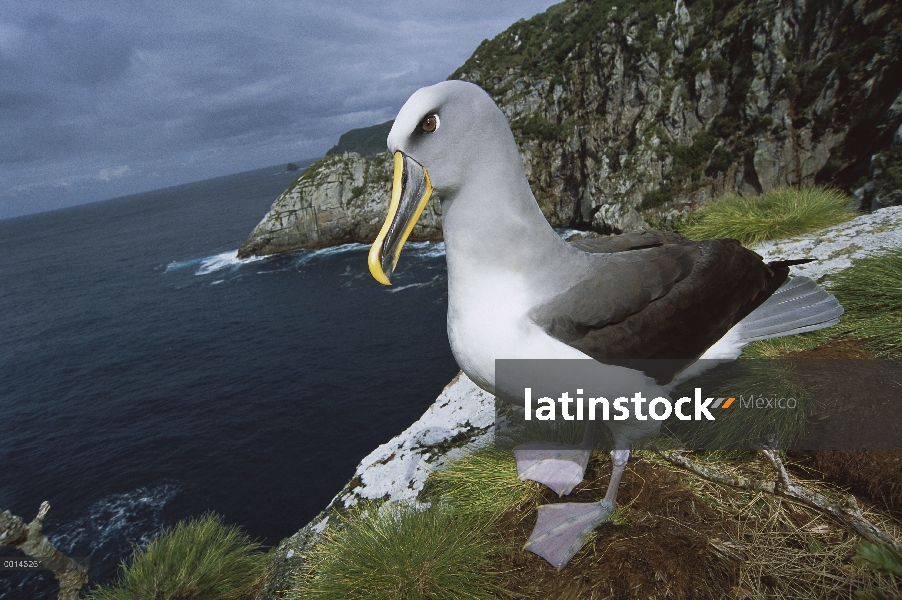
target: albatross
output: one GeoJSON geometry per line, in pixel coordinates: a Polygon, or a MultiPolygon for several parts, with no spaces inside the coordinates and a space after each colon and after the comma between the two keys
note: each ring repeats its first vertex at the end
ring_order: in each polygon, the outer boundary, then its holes
{"type": "MultiPolygon", "coordinates": [[[[382,284],[390,285],[402,248],[433,193],[440,197],[448,280],[448,339],[458,365],[479,387],[502,398],[513,393],[496,387],[495,364],[496,359],[593,359],[599,385],[613,385],[612,394],[643,392],[646,397],[667,396],[667,380],[685,379],[703,359],[737,359],[744,346],[753,341],[819,329],[837,323],[843,307],[827,292],[805,277],[789,278],[789,267],[805,260],[768,262],[730,238],[691,242],[671,232],[647,231],[566,243],[549,225],[532,194],[508,120],[487,93],[477,85],[461,81],[447,81],[416,91],[401,108],[386,141],[395,163],[388,215],[368,255],[369,272],[382,284]],[[656,378],[614,363],[620,359],[680,359],[680,372],[656,378]]],[[[604,422],[615,439],[612,474],[605,497],[600,502],[552,504],[540,507],[536,526],[525,547],[561,570],[582,546],[589,532],[611,516],[631,444],[658,431],[659,421],[604,422]]],[[[591,423],[580,446],[545,443],[524,444],[514,450],[520,478],[537,480],[563,496],[581,481],[592,447],[591,423]]]]}

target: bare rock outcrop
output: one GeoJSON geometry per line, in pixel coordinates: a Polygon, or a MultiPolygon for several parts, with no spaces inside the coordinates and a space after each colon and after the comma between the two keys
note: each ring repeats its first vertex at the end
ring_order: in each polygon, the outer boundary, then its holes
{"type": "MultiPolygon", "coordinates": [[[[387,151],[369,160],[354,152],[328,156],[309,167],[275,202],[270,210],[239,248],[238,257],[273,254],[304,248],[315,248],[350,242],[364,242],[374,240],[384,221],[389,200],[393,164],[391,156],[387,151]]],[[[411,235],[410,241],[436,240],[441,238],[440,201],[434,196],[411,235]]]]}

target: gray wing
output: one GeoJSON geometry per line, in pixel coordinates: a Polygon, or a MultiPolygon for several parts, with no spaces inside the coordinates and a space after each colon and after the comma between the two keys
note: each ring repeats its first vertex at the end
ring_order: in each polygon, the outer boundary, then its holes
{"type": "Polygon", "coordinates": [[[532,318],[552,336],[598,360],[610,362],[626,359],[676,359],[680,365],[694,360],[719,339],[735,324],[771,295],[786,278],[788,268],[775,273],[754,253],[742,247],[736,240],[724,239],[693,242],[668,232],[642,232],[628,235],[577,241],[574,246],[599,255],[595,269],[582,281],[533,311],[532,318]]]}

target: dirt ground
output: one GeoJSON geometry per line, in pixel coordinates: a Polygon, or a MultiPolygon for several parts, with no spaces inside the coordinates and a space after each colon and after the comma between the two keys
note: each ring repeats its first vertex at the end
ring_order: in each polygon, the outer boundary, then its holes
{"type": "MultiPolygon", "coordinates": [[[[568,599],[633,598],[720,598],[728,596],[736,580],[737,565],[717,552],[709,540],[725,540],[734,536],[729,523],[721,519],[716,511],[693,493],[672,470],[650,461],[630,461],[623,479],[618,499],[619,506],[629,506],[626,519],[602,525],[584,549],[560,573],[539,556],[515,549],[505,554],[503,565],[510,573],[508,587],[528,598],[568,599]]],[[[563,500],[548,489],[542,504],[565,501],[582,502],[596,501],[603,496],[609,476],[610,461],[595,461],[590,464],[585,483],[563,500]]],[[[510,535],[511,541],[528,539],[535,522],[534,514],[518,521],[519,515],[512,515],[500,529],[510,535]]]]}
{"type": "MultiPolygon", "coordinates": [[[[810,389],[816,389],[829,404],[816,418],[823,420],[815,424],[813,434],[828,440],[837,438],[831,431],[842,430],[842,438],[857,438],[877,448],[901,444],[902,434],[899,427],[902,404],[902,379],[898,368],[890,368],[882,361],[861,361],[856,377],[850,379],[838,374],[825,373],[831,362],[819,359],[854,359],[869,359],[867,352],[855,341],[840,341],[791,355],[793,359],[798,358],[808,360],[816,367],[802,377],[803,384],[810,389]],[[865,407],[859,403],[850,407],[849,398],[871,398],[865,407]]],[[[898,517],[902,517],[902,451],[885,449],[865,450],[818,450],[793,451],[788,455],[795,464],[795,471],[801,476],[811,479],[819,479],[836,485],[898,517]]]]}

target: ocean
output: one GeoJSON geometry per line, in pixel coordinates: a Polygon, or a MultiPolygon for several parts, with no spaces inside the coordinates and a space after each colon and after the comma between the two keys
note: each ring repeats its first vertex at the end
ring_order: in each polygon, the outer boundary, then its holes
{"type": "MultiPolygon", "coordinates": [[[[43,500],[51,502],[43,531],[64,554],[90,559],[90,585],[110,581],[135,544],[144,545],[163,528],[213,510],[265,545],[274,545],[302,527],[324,507],[352,475],[361,458],[417,420],[457,371],[446,337],[447,285],[443,244],[408,244],[390,289],[377,284],[367,272],[366,246],[358,244],[238,261],[237,247],[296,175],[274,167],[67,209],[0,221],[0,508],[31,521],[43,500]]],[[[0,571],[0,598],[55,598],[56,585],[51,573],[0,571]]],[[[0,547],[0,556],[23,556],[18,551],[0,547]]]]}

